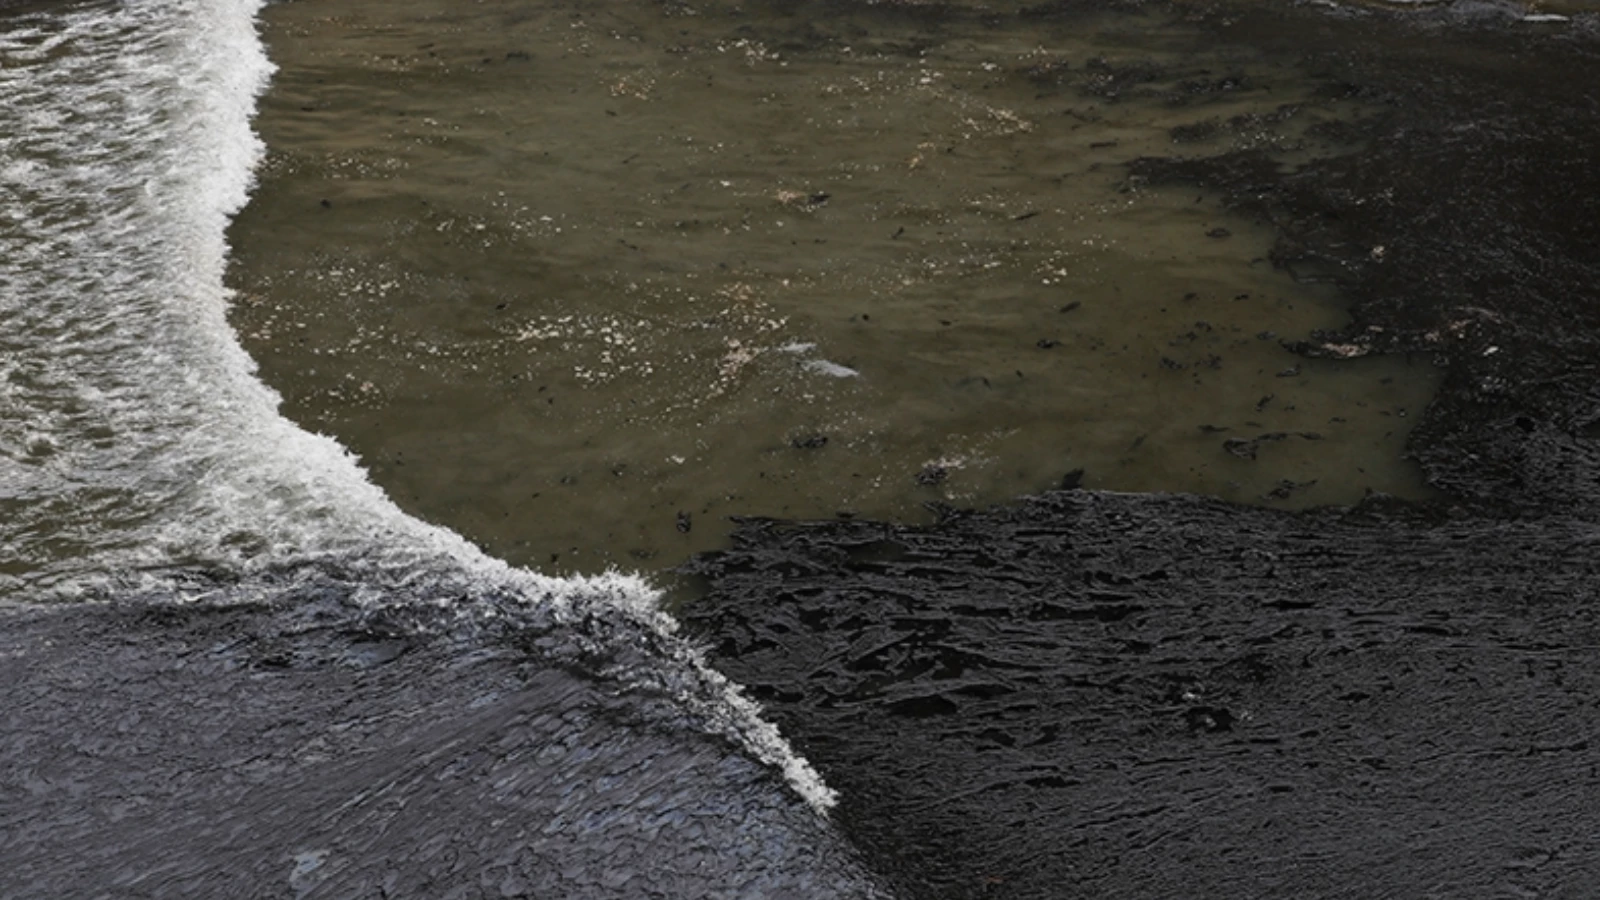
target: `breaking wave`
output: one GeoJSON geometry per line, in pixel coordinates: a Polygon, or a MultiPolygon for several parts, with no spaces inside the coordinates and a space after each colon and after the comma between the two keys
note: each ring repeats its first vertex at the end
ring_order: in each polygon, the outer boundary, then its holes
{"type": "Polygon", "coordinates": [[[597,675],[670,695],[713,732],[725,734],[783,773],[795,790],[819,811],[832,806],[833,794],[736,687],[707,667],[658,604],[659,592],[638,577],[554,578],[507,566],[455,534],[399,511],[336,440],[304,431],[279,413],[280,397],[262,382],[227,322],[226,224],[247,200],[263,147],[250,126],[255,105],[273,70],[255,28],[263,0],[151,0],[139,3],[95,3],[14,15],[0,23],[0,184],[0,367],[0,603],[21,604],[140,598],[186,604],[284,603],[317,590],[365,614],[384,612],[420,631],[538,630],[545,653],[584,661],[597,675]]]}

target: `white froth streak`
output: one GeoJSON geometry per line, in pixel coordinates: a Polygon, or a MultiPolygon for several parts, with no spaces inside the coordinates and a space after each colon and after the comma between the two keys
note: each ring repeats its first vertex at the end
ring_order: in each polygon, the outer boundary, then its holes
{"type": "Polygon", "coordinates": [[[513,594],[575,625],[589,617],[624,618],[662,637],[664,671],[680,702],[783,776],[820,813],[834,805],[835,795],[743,694],[676,633],[678,623],[659,607],[659,592],[635,575],[559,579],[508,566],[451,532],[403,514],[335,440],[306,432],[279,414],[280,397],[263,383],[226,320],[226,225],[247,201],[263,148],[250,123],[273,69],[255,27],[264,0],[144,0],[19,18],[0,37],[0,182],[14,191],[0,195],[0,313],[10,336],[0,336],[0,500],[21,509],[11,527],[0,521],[0,545],[19,545],[40,576],[20,584],[28,596],[87,596],[140,581],[157,586],[172,572],[199,566],[249,574],[359,555],[385,576],[364,593],[371,604],[394,603],[401,587],[440,581],[438,604],[466,617],[495,615],[487,604],[460,603],[459,586],[513,594]],[[442,567],[459,575],[419,577],[442,567]]]}

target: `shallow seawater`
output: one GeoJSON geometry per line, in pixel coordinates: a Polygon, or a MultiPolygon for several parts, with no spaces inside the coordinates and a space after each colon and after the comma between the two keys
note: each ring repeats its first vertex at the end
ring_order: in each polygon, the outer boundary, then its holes
{"type": "MultiPolygon", "coordinates": [[[[130,672],[147,663],[166,674],[183,668],[184,622],[248,610],[261,616],[235,649],[327,628],[360,645],[378,619],[388,650],[375,656],[358,647],[338,664],[343,672],[384,664],[426,641],[471,661],[477,649],[515,641],[518,668],[551,666],[616,702],[663,713],[660,741],[679,726],[716,736],[717,751],[774,766],[794,794],[786,803],[826,809],[835,796],[736,687],[709,667],[658,606],[659,592],[635,576],[554,578],[504,564],[445,529],[404,514],[333,439],[310,434],[279,414],[280,396],[261,382],[227,319],[227,223],[245,204],[263,147],[251,127],[257,99],[273,71],[256,29],[263,0],[155,0],[133,3],[61,3],[0,18],[0,375],[0,611],[21,660],[18,723],[36,714],[47,743],[106,731],[98,714],[62,701],[53,670],[128,687],[121,662],[93,649],[89,632],[110,627],[130,672]]],[[[46,877],[98,886],[146,876],[150,842],[119,849],[112,838],[104,854],[63,869],[6,871],[4,896],[81,896],[84,890],[39,888],[46,877]]],[[[298,667],[314,687],[282,695],[296,710],[312,709],[327,658],[274,652],[222,662],[206,637],[210,686],[236,678],[235,701],[262,710],[262,671],[298,667]]],[[[158,674],[140,697],[143,721],[166,735],[198,733],[215,750],[242,734],[186,701],[158,674]]],[[[77,848],[93,775],[70,750],[59,782],[80,785],[64,807],[48,792],[34,796],[34,841],[77,848]]],[[[153,763],[158,793],[192,813],[206,796],[189,758],[153,763]]],[[[734,798],[711,777],[677,782],[683,793],[665,801],[679,811],[734,798]]],[[[187,895],[203,862],[164,867],[160,877],[169,894],[187,895]]],[[[546,785],[583,766],[546,760],[518,767],[546,785]]],[[[229,859],[256,845],[235,828],[225,853],[196,850],[195,860],[229,859]]],[[[111,753],[118,798],[138,764],[111,753]]],[[[531,725],[537,747],[562,743],[561,729],[531,725]]],[[[441,756],[398,749],[386,765],[441,756]]],[[[582,743],[584,760],[596,760],[603,739],[582,743]]],[[[260,820],[233,792],[226,807],[260,820]]],[[[615,844],[601,838],[591,844],[615,863],[615,844]]],[[[228,761],[207,770],[237,785],[228,761]]],[[[187,816],[151,812],[165,829],[187,816]]],[[[621,735],[635,726],[617,721],[601,727],[621,735]]],[[[230,882],[251,868],[228,865],[230,882]]]]}
{"type": "Polygon", "coordinates": [[[1354,503],[1370,490],[1417,498],[1427,493],[1403,446],[1439,379],[1426,358],[1306,361],[1282,345],[1346,322],[1338,292],[1271,265],[1272,229],[1224,210],[1215,196],[1131,180],[1124,164],[1139,157],[1260,147],[1285,167],[1349,148],[1339,125],[1377,111],[1324,85],[1303,63],[1259,54],[1152,11],[1041,17],[944,7],[935,10],[806,3],[529,4],[352,1],[274,4],[263,13],[269,52],[280,68],[256,121],[268,151],[252,201],[232,226],[233,325],[292,419],[347,444],[404,510],[455,529],[496,556],[553,571],[665,567],[725,541],[728,515],[924,519],[927,504],[984,505],[1056,486],[1074,469],[1092,489],[1193,492],[1276,506],[1354,503]]]}

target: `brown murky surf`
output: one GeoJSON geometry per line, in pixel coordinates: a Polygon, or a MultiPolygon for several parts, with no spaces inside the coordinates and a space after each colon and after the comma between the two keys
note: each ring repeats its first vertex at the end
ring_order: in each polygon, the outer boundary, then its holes
{"type": "Polygon", "coordinates": [[[928,502],[978,506],[1051,487],[1079,468],[1088,488],[1198,492],[1241,502],[1296,506],[1357,501],[1368,490],[1420,497],[1426,489],[1403,455],[1405,436],[1438,381],[1427,359],[1302,360],[1280,344],[1344,322],[1337,293],[1272,267],[1270,229],[1222,210],[1212,196],[1138,184],[1122,164],[1142,156],[1260,146],[1285,166],[1342,149],[1339,124],[1371,112],[1291,63],[1212,44],[1177,20],[1131,11],[1046,19],[972,11],[761,3],[461,4],[363,1],[269,6],[265,33],[280,71],[257,124],[271,150],[254,201],[233,226],[235,325],[293,419],[343,440],[407,511],[456,529],[501,557],[553,571],[664,567],[725,540],[727,515],[925,517],[928,502]]]}

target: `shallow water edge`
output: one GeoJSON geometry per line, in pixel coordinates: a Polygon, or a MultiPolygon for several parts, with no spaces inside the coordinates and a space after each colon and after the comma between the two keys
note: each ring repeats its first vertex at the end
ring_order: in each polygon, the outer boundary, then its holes
{"type": "Polygon", "coordinates": [[[340,549],[278,569],[191,565],[105,604],[5,607],[0,673],[16,690],[3,709],[0,894],[74,896],[113,887],[133,896],[637,896],[652,889],[683,896],[1046,897],[1111,894],[1233,897],[1266,889],[1304,897],[1415,893],[1585,896],[1600,870],[1591,851],[1595,618],[1594,524],[1600,492],[1600,405],[1586,376],[1599,362],[1595,119],[1596,52],[1580,35],[1398,30],[1390,20],[1326,20],[1291,10],[1201,22],[1246,43],[1290,42],[1391,115],[1374,117],[1364,149],[1289,173],[1245,147],[1140,163],[1138,177],[1202,189],[1279,230],[1271,248],[1281,265],[1335,277],[1354,300],[1351,320],[1296,347],[1302,355],[1414,354],[1445,362],[1445,382],[1411,443],[1443,501],[1421,505],[1374,498],[1347,511],[1273,512],[1196,498],[1069,490],[916,528],[876,522],[749,522],[729,553],[697,557],[692,573],[708,591],[686,616],[723,671],[749,684],[843,798],[826,821],[748,746],[684,694],[717,687],[625,586],[571,597],[548,580],[485,588],[481,559],[419,526],[396,526],[367,559],[340,549]]]}
{"type": "Polygon", "coordinates": [[[1075,469],[1091,489],[1189,491],[1284,508],[1356,502],[1367,492],[1428,496],[1404,441],[1439,380],[1429,354],[1391,354],[1344,362],[1305,359],[1284,346],[1349,321],[1338,289],[1271,264],[1272,227],[1203,188],[1129,178],[1128,163],[1152,155],[1255,149],[1286,169],[1352,149],[1352,129],[1383,106],[1341,92],[1301,55],[1218,39],[1164,7],[987,10],[960,4],[908,9],[857,4],[478,4],[288,4],[268,12],[267,37],[283,68],[259,121],[269,148],[260,191],[233,227],[234,326],[297,422],[339,437],[406,511],[456,529],[498,557],[554,572],[660,568],[725,543],[728,515],[854,516],[928,522],[927,504],[982,506],[1054,486],[1075,469]]]}
{"type": "Polygon", "coordinates": [[[1444,500],[1416,505],[1377,497],[1346,511],[1264,512],[1197,498],[1077,491],[1046,494],[1008,508],[960,512],[926,529],[868,523],[747,521],[729,553],[701,556],[687,570],[708,594],[684,611],[725,671],[749,684],[782,726],[842,789],[841,823],[905,897],[1032,897],[1087,896],[1385,895],[1582,896],[1600,875],[1587,800],[1597,637],[1595,521],[1600,511],[1600,405],[1586,376],[1600,361],[1598,176],[1591,162],[1600,60],[1593,32],[1536,34],[1486,23],[1459,31],[1382,16],[1298,28],[1296,13],[1232,12],[1214,23],[1222,32],[1299,47],[1356,92],[1389,104],[1364,150],[1288,174],[1253,152],[1151,158],[1135,166],[1140,177],[1211,187],[1278,225],[1277,262],[1337,279],[1355,300],[1350,326],[1309,339],[1300,352],[1335,357],[1406,349],[1440,356],[1447,377],[1410,443],[1444,500]]]}

